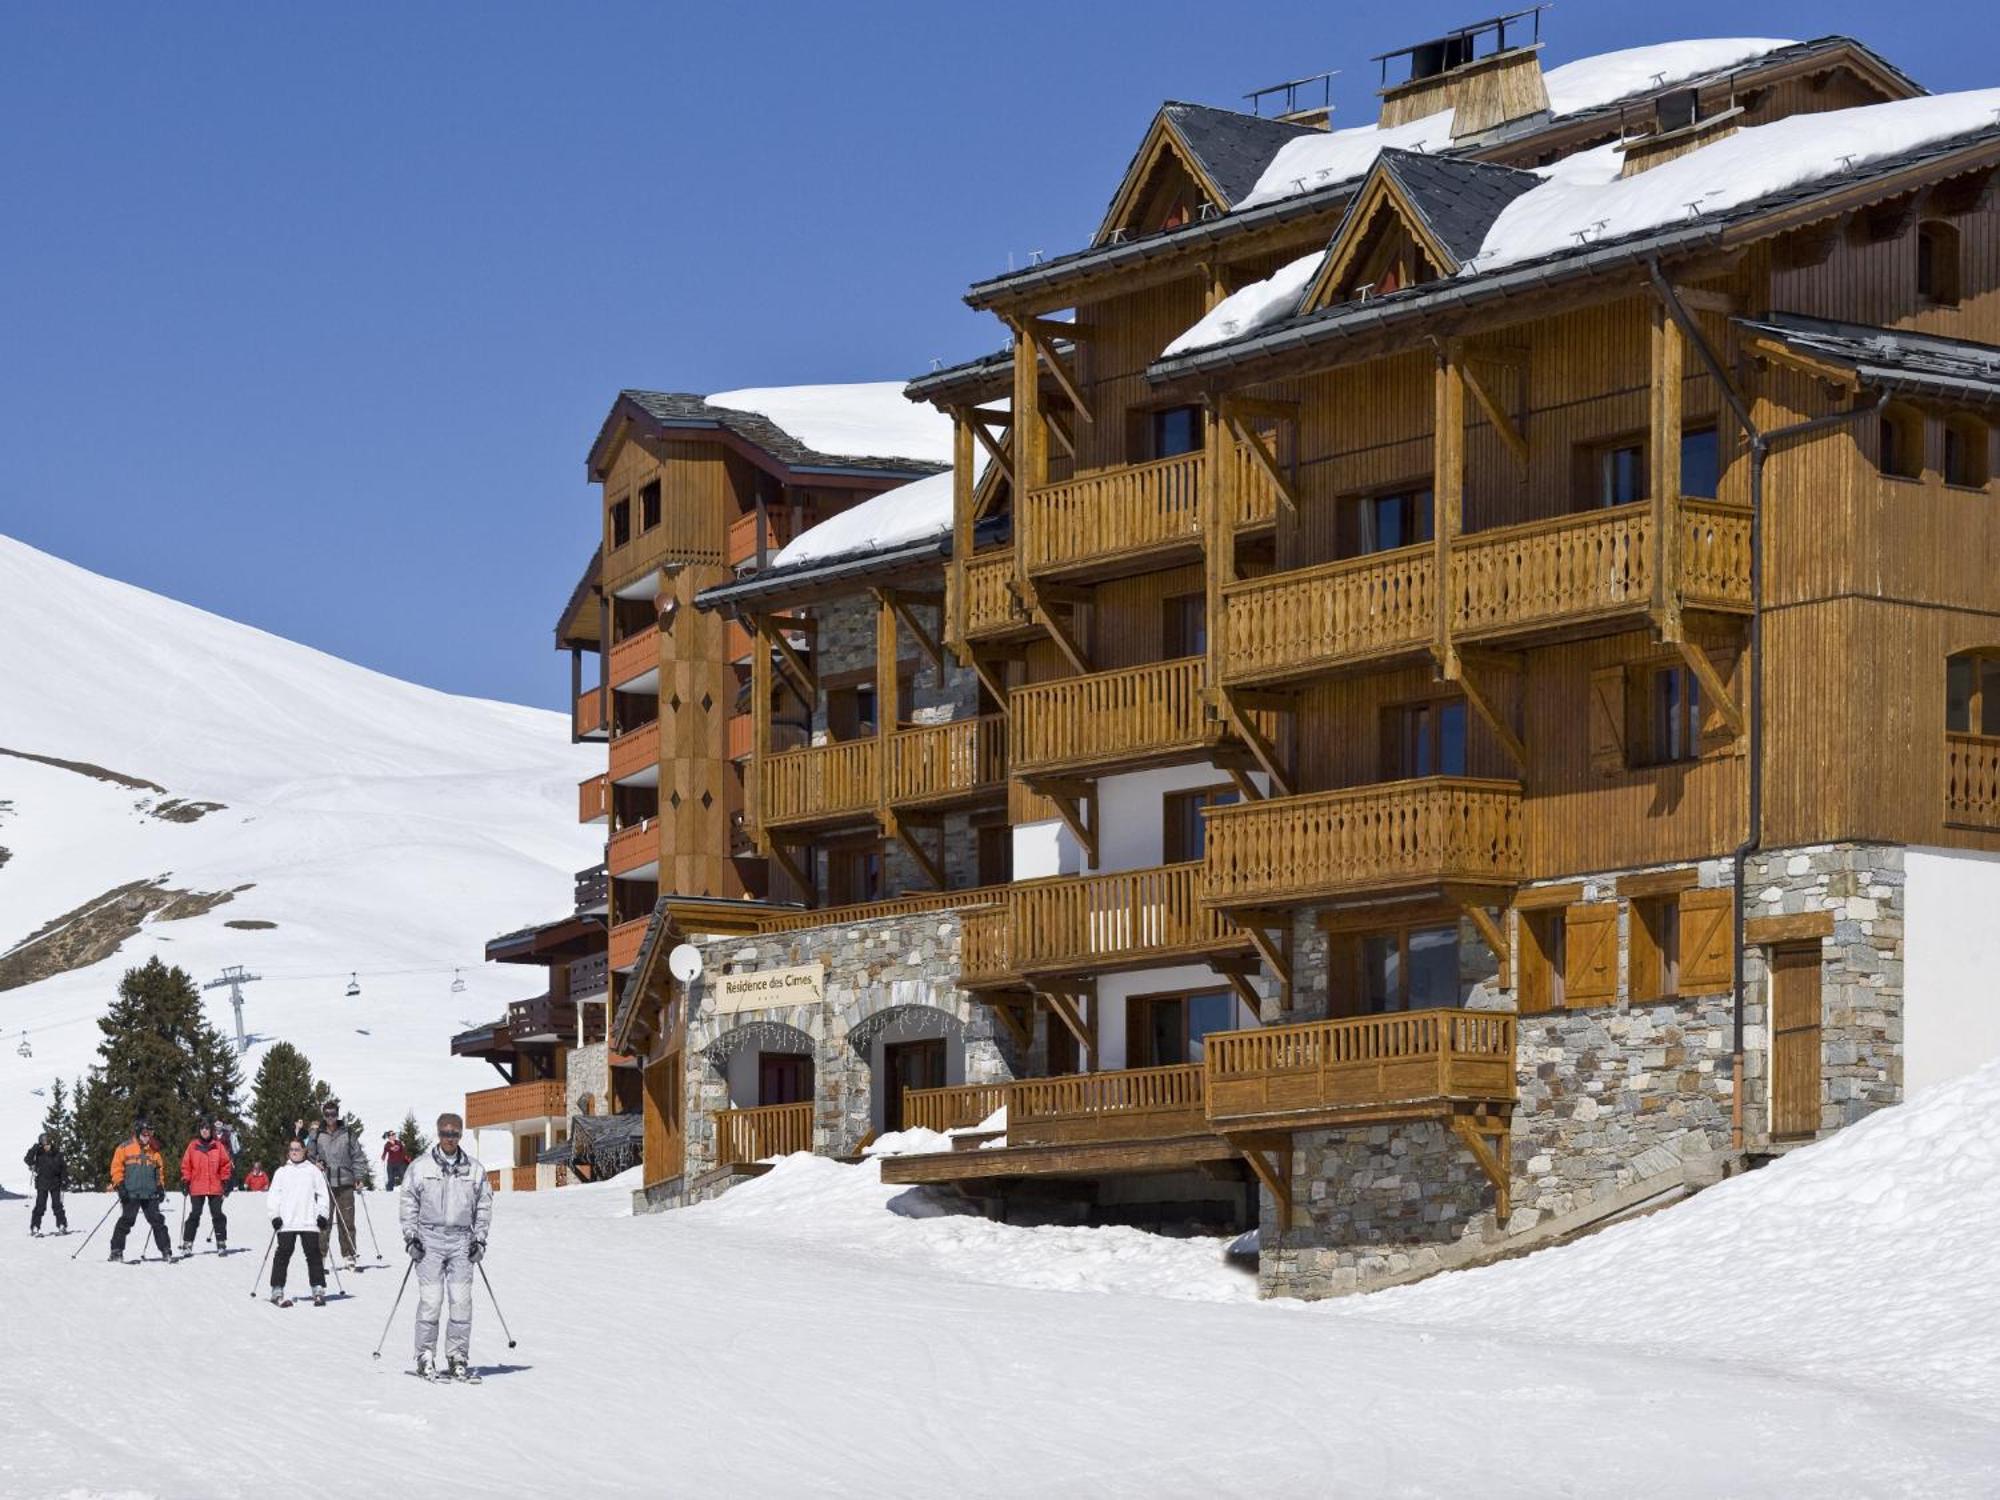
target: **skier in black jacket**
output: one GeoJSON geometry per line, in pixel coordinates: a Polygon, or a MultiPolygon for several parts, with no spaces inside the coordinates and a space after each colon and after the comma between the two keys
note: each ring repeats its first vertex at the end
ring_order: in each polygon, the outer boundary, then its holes
{"type": "Polygon", "coordinates": [[[66,1163],[53,1132],[45,1132],[26,1154],[23,1161],[30,1170],[36,1191],[30,1226],[32,1235],[40,1235],[46,1207],[52,1207],[58,1232],[67,1233],[68,1227],[62,1193],[67,1184],[66,1163]]]}

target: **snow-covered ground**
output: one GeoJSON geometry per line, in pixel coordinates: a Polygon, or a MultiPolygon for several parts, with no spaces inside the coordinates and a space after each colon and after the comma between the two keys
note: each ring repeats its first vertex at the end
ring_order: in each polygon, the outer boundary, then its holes
{"type": "MultiPolygon", "coordinates": [[[[570,909],[573,873],[601,857],[601,830],[576,824],[576,783],[602,764],[602,748],[572,746],[561,715],[426,690],[88,572],[0,536],[0,749],[90,764],[167,789],[163,795],[0,754],[0,891],[0,954],[54,918],[124,883],[162,876],[170,888],[214,892],[252,886],[201,917],[150,922],[111,959],[0,995],[0,1184],[22,1186],[21,1156],[46,1106],[34,1091],[82,1072],[95,1057],[96,1027],[123,970],[155,954],[205,980],[236,963],[264,976],[246,991],[246,1027],[260,1038],[295,1042],[374,1130],[397,1124],[408,1107],[430,1114],[497,1080],[485,1066],[448,1056],[448,1037],[536,991],[538,971],[482,964],[483,943],[493,935],[570,909]],[[150,816],[168,797],[225,804],[190,824],[150,816]],[[277,925],[249,930],[225,925],[244,920],[277,925]],[[343,994],[357,970],[361,997],[343,994]],[[33,1056],[16,1051],[25,1030],[33,1056]]],[[[232,1027],[226,991],[205,996],[215,1024],[232,1027]]],[[[243,1060],[247,1085],[264,1050],[260,1044],[243,1060]]]]}
{"type": "MultiPolygon", "coordinates": [[[[1326,1304],[1261,1303],[1216,1240],[1166,1240],[1134,1231],[1014,1228],[949,1213],[924,1193],[882,1186],[876,1169],[796,1156],[710,1205],[633,1220],[625,1182],[501,1198],[489,1265],[519,1347],[508,1349],[482,1289],[473,1346],[483,1386],[439,1389],[408,1378],[410,1302],[397,1311],[381,1363],[368,1357],[395,1297],[400,1265],[350,1278],[348,1298],[279,1312],[252,1298],[253,1257],[113,1268],[97,1244],[19,1239],[27,1205],[0,1202],[0,1329],[0,1495],[251,1497],[323,1488],[360,1500],[434,1494],[1142,1496],[1988,1496],[2000,1492],[1993,1280],[1984,1251],[2000,1233],[1993,1146],[1980,1135],[1999,1065],[1676,1208],[1563,1249],[1373,1297],[1326,1304]]],[[[239,1238],[261,1246],[256,1204],[238,1197],[239,1238]]],[[[72,1222],[87,1229],[105,1200],[75,1201],[72,1222]]],[[[385,1231],[395,1204],[377,1193],[370,1216],[385,1231]]]]}

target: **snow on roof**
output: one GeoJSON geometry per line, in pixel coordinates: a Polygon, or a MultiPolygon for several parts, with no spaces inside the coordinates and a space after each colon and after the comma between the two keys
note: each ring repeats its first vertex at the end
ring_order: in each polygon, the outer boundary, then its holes
{"type": "Polygon", "coordinates": [[[707,395],[709,405],[757,412],[812,449],[831,455],[909,458],[948,464],[953,456],[951,419],[933,408],[907,401],[900,381],[739,389],[707,395]]]}
{"type": "Polygon", "coordinates": [[[953,471],[948,471],[888,489],[803,531],[776,554],[771,563],[773,569],[804,566],[871,550],[886,550],[940,537],[952,530],[953,512],[953,471]]]}
{"type": "Polygon", "coordinates": [[[1558,117],[1602,106],[1721,71],[1796,44],[1793,40],[1766,38],[1711,38],[1684,40],[1630,48],[1579,59],[1544,72],[1544,81],[1553,115],[1558,117]]]}
{"type": "MultiPolygon", "coordinates": [[[[1615,240],[1696,218],[1713,216],[1794,187],[1993,125],[2000,114],[2000,88],[1907,99],[1787,118],[1740,131],[1630,177],[1620,178],[1623,159],[1615,143],[1565,158],[1538,172],[1544,182],[1502,208],[1475,256],[1458,273],[1467,278],[1600,241],[1615,240]]],[[[1264,280],[1239,289],[1165,347],[1164,358],[1244,336],[1296,315],[1300,298],[1327,252],[1322,249],[1291,262],[1264,280]]]]}
{"type": "MultiPolygon", "coordinates": [[[[1545,73],[1552,115],[1560,117],[1717,72],[1796,43],[1767,38],[1718,38],[1662,43],[1583,58],[1545,73]]],[[[1282,145],[1249,194],[1233,207],[1238,211],[1359,179],[1368,172],[1381,148],[1440,151],[1451,147],[1454,111],[1449,109],[1387,129],[1372,125],[1307,135],[1282,145]]]]}

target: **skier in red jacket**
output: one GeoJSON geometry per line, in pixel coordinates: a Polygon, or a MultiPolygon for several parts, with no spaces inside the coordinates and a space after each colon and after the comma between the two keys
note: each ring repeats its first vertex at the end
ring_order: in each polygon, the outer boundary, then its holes
{"type": "Polygon", "coordinates": [[[385,1131],[381,1155],[385,1165],[388,1190],[398,1190],[411,1158],[407,1149],[395,1131],[385,1131]]]}
{"type": "Polygon", "coordinates": [[[208,1208],[218,1254],[226,1255],[227,1226],[223,1201],[225,1186],[233,1172],[233,1163],[227,1148],[217,1141],[211,1123],[204,1122],[199,1128],[197,1137],[188,1144],[181,1161],[181,1173],[189,1201],[189,1212],[183,1226],[181,1252],[183,1256],[190,1254],[204,1203],[208,1208]]]}

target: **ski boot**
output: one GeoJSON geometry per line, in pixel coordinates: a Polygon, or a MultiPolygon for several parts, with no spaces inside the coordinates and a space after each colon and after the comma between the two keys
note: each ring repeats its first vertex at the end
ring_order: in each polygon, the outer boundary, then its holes
{"type": "Polygon", "coordinates": [[[221,1238],[216,1239],[216,1253],[218,1257],[226,1257],[228,1252],[226,1244],[221,1238]]]}
{"type": "Polygon", "coordinates": [[[324,1287],[314,1287],[312,1291],[313,1303],[315,1307],[325,1307],[327,1299],[324,1287]]]}
{"type": "Polygon", "coordinates": [[[271,1304],[277,1307],[288,1307],[292,1305],[281,1287],[274,1287],[270,1289],[269,1298],[271,1304]]]}
{"type": "Polygon", "coordinates": [[[178,1258],[183,1259],[190,1258],[194,1252],[194,1246],[192,1241],[184,1241],[181,1245],[178,1258]]]}
{"type": "Polygon", "coordinates": [[[455,1382],[473,1384],[480,1383],[480,1377],[470,1369],[467,1359],[462,1355],[451,1355],[448,1362],[449,1378],[455,1382]]]}
{"type": "Polygon", "coordinates": [[[419,1377],[434,1381],[439,1378],[434,1351],[426,1349],[420,1352],[417,1357],[416,1373],[419,1377]]]}
{"type": "Polygon", "coordinates": [[[355,1257],[350,1256],[345,1258],[343,1269],[350,1275],[356,1274],[358,1269],[355,1257]]]}
{"type": "Polygon", "coordinates": [[[114,1248],[109,1252],[108,1261],[115,1263],[122,1263],[124,1259],[122,1250],[114,1248]]]}

